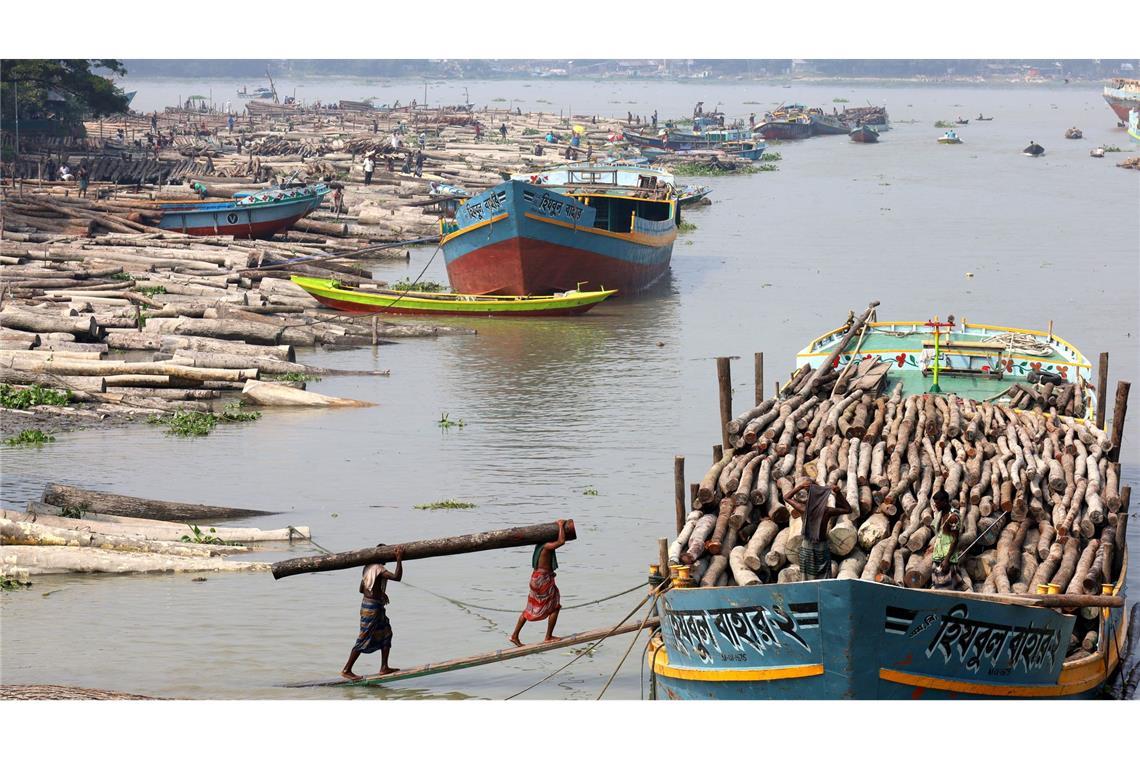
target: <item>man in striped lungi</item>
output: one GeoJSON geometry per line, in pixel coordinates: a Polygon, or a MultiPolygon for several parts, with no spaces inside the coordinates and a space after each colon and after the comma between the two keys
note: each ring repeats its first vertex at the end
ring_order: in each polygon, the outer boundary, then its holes
{"type": "Polygon", "coordinates": [[[805,479],[784,497],[797,515],[803,518],[803,539],[799,551],[799,562],[803,580],[829,579],[831,558],[828,543],[828,528],[831,517],[850,513],[852,509],[838,485],[824,486],[805,479]],[[807,494],[805,499],[795,499],[797,495],[806,489],[807,494]],[[837,507],[828,506],[832,496],[837,507]]]}
{"type": "Polygon", "coordinates": [[[565,544],[565,520],[557,520],[559,532],[556,541],[536,545],[532,559],[533,570],[529,585],[529,593],[526,608],[518,619],[517,624],[509,640],[517,646],[523,645],[519,637],[522,628],[526,621],[537,621],[548,618],[546,642],[559,640],[552,634],[561,608],[560,593],[555,582],[557,563],[555,551],[565,544]]]}
{"type": "MultiPolygon", "coordinates": [[[[360,614],[360,632],[341,675],[351,680],[357,680],[361,677],[353,673],[353,666],[361,654],[381,651],[381,668],[377,675],[386,675],[399,670],[389,666],[389,656],[393,635],[392,628],[386,613],[386,606],[389,601],[386,590],[388,580],[400,582],[402,577],[403,547],[395,549],[396,567],[394,572],[388,571],[383,564],[375,563],[367,565],[363,570],[359,590],[363,596],[360,614]]],[[[380,548],[386,544],[377,544],[380,548]]]]}

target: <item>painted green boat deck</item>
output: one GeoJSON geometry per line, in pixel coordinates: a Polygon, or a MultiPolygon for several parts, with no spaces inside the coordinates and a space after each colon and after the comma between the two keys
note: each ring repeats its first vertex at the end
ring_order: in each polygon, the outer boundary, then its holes
{"type": "MultiPolygon", "coordinates": [[[[923,343],[933,340],[930,332],[905,333],[893,334],[876,330],[867,335],[861,345],[861,350],[870,353],[896,351],[920,351],[924,348],[923,343]]],[[[950,347],[948,351],[958,350],[952,345],[956,342],[964,342],[974,344],[981,342],[985,337],[976,333],[965,333],[955,332],[948,336],[950,347]]],[[[991,348],[983,348],[970,345],[959,350],[977,353],[992,351],[995,355],[1006,353],[1005,347],[998,343],[994,343],[991,348]]],[[[1054,347],[1049,356],[1039,357],[1042,362],[1064,362],[1070,360],[1054,347]]],[[[945,348],[947,338],[945,334],[940,338],[940,342],[945,348]]],[[[1016,348],[1010,353],[1020,354],[1016,348]]]]}
{"type": "MultiPolygon", "coordinates": [[[[1018,379],[1007,377],[998,380],[995,376],[964,375],[942,372],[939,377],[939,385],[942,394],[954,394],[960,397],[980,401],[988,399],[1001,393],[1018,379]]],[[[928,392],[933,381],[932,374],[913,371],[888,374],[884,393],[890,394],[897,384],[902,383],[904,396],[919,395],[928,392]]]]}

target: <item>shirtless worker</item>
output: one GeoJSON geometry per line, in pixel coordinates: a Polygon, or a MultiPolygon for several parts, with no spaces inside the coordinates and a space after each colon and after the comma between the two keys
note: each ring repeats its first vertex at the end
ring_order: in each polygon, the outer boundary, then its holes
{"type": "Polygon", "coordinates": [[[557,565],[556,550],[565,544],[565,520],[558,520],[558,536],[555,541],[536,545],[532,559],[533,570],[529,585],[529,594],[526,607],[518,619],[517,624],[509,640],[517,646],[523,646],[519,636],[526,621],[538,621],[549,617],[545,642],[557,641],[560,637],[555,637],[553,633],[561,607],[560,594],[555,582],[557,565]]]}
{"type": "MultiPolygon", "coordinates": [[[[388,571],[383,564],[373,563],[364,567],[359,590],[363,596],[360,613],[360,632],[341,674],[345,678],[356,681],[362,678],[353,672],[353,666],[361,654],[381,650],[381,667],[377,675],[386,675],[400,670],[389,666],[389,657],[393,633],[386,612],[386,606],[389,601],[386,591],[387,581],[401,582],[403,572],[402,568],[403,550],[401,546],[395,550],[396,568],[394,572],[388,571]]],[[[382,543],[376,547],[386,546],[382,543]]]]}
{"type": "Polygon", "coordinates": [[[830,552],[828,544],[828,524],[832,517],[849,513],[853,510],[838,485],[826,486],[816,484],[805,478],[785,496],[785,500],[798,516],[803,518],[803,539],[799,551],[799,562],[803,580],[826,579],[830,577],[830,552]],[[828,503],[830,495],[834,495],[837,507],[829,508],[828,503]],[[800,492],[807,490],[806,498],[800,499],[795,498],[800,492]]]}

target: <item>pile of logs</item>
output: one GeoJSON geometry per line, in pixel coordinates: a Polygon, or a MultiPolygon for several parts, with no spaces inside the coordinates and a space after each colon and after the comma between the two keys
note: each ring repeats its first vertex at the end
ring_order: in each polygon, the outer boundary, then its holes
{"type": "MultiPolygon", "coordinates": [[[[275,374],[328,375],[332,371],[296,361],[295,347],[326,345],[372,345],[392,337],[432,336],[468,330],[430,325],[382,323],[329,313],[289,280],[286,268],[258,270],[250,266],[312,257],[304,245],[184,236],[177,233],[131,233],[76,240],[60,238],[46,245],[5,239],[0,245],[0,279],[4,302],[0,311],[0,382],[21,386],[32,385],[70,390],[75,407],[37,407],[38,412],[87,418],[178,409],[205,410],[232,391],[251,403],[308,403],[328,406],[327,397],[304,393],[304,385],[274,394],[273,383],[248,384],[275,374]],[[147,351],[148,357],[115,358],[115,351],[147,351]]],[[[358,283],[372,282],[370,273],[344,263],[308,261],[288,269],[358,283]]]]}
{"type": "Polygon", "coordinates": [[[1023,410],[1033,410],[1047,413],[1052,412],[1069,417],[1084,418],[1086,411],[1085,398],[1078,384],[1063,381],[1059,383],[1053,382],[1039,382],[1031,385],[1020,383],[1015,384],[1007,390],[1009,408],[1023,410]]]}
{"type": "MultiPolygon", "coordinates": [[[[1050,583],[1062,593],[1095,594],[1117,580],[1124,546],[1130,488],[1120,486],[1120,465],[1114,460],[1121,439],[1084,420],[1058,414],[1059,402],[1045,412],[933,393],[903,397],[901,383],[884,395],[888,364],[870,356],[837,372],[829,361],[815,371],[804,365],[776,395],[726,423],[726,448],[694,488],[693,507],[668,550],[668,562],[686,564],[701,587],[799,581],[798,551],[803,540],[802,518],[789,506],[789,494],[801,480],[839,488],[854,512],[834,518],[826,530],[834,578],[857,578],[919,589],[931,587],[933,546],[938,519],[931,495],[945,490],[961,516],[961,578],[957,589],[991,593],[1039,593],[1050,583]]],[[[1126,406],[1127,384],[1121,383],[1113,429],[1120,431],[1126,406]]]]}

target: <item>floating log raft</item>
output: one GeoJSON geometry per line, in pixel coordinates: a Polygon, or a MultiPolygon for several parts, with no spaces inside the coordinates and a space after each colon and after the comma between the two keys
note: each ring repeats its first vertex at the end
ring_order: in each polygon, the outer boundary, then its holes
{"type": "MultiPolygon", "coordinates": [[[[394,561],[397,549],[403,549],[404,558],[408,560],[514,547],[537,545],[558,540],[559,529],[557,523],[545,523],[453,537],[424,540],[344,552],[291,559],[278,562],[273,565],[273,577],[277,579],[303,573],[336,570],[394,561]]],[[[563,537],[568,541],[577,539],[573,520],[566,520],[563,537]]]]}

